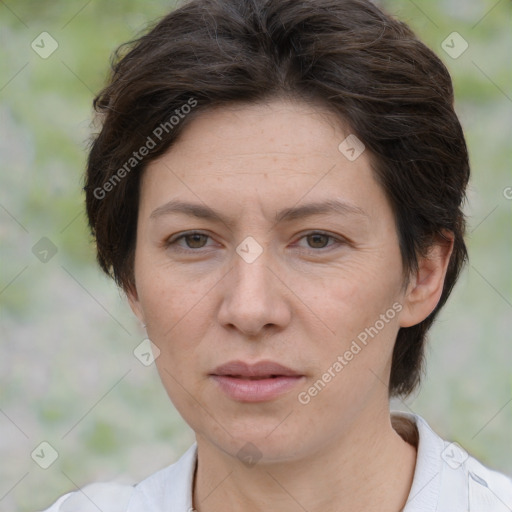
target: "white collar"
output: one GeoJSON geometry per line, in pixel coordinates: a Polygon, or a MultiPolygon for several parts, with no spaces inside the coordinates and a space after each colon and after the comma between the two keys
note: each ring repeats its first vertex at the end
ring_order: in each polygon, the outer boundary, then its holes
{"type": "MultiPolygon", "coordinates": [[[[415,472],[408,500],[403,512],[512,512],[512,481],[504,475],[488,469],[471,457],[456,444],[443,441],[420,416],[392,410],[392,415],[405,417],[415,424],[419,435],[415,472]]],[[[126,512],[192,512],[192,487],[197,458],[197,443],[194,443],[177,462],[155,473],[138,484],[134,490],[126,512]]]]}

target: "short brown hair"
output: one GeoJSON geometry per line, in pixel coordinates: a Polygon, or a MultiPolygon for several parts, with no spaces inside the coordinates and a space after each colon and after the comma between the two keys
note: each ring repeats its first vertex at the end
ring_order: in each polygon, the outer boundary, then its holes
{"type": "Polygon", "coordinates": [[[169,149],[185,126],[204,110],[232,102],[251,103],[282,96],[323,104],[340,118],[371,152],[374,173],[391,203],[395,217],[405,275],[417,269],[417,258],[449,231],[455,239],[441,298],[434,311],[418,325],[400,329],[395,343],[389,387],[389,396],[410,394],[420,382],[427,331],[450,294],[468,254],[464,241],[465,221],[462,209],[469,172],[469,160],[463,132],[453,107],[453,89],[449,73],[440,59],[417,38],[408,26],[386,14],[368,0],[190,0],[160,20],[150,31],[136,40],[120,46],[114,55],[109,83],[93,101],[103,126],[91,144],[85,180],[87,217],[97,245],[97,258],[101,268],[126,290],[135,287],[134,266],[140,178],[147,164],[169,149]],[[194,100],[195,108],[171,127],[169,119],[194,100]],[[168,127],[156,145],[147,144],[148,138],[163,124],[168,127]],[[126,163],[143,145],[152,146],[143,158],[126,163]]]}

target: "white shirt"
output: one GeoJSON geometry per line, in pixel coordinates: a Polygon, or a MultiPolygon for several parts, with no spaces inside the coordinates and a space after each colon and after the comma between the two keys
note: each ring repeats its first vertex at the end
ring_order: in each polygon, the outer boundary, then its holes
{"type": "MultiPolygon", "coordinates": [[[[417,415],[393,411],[392,416],[404,417],[416,425],[419,437],[416,466],[412,485],[406,505],[402,512],[512,512],[512,479],[498,472],[490,470],[468,454],[456,444],[445,441],[433,432],[425,420],[417,415]]],[[[135,486],[106,483],[89,485],[78,491],[66,494],[44,512],[97,512],[99,508],[104,512],[192,512],[193,479],[197,458],[197,446],[195,442],[177,462],[153,474],[135,486]]]]}

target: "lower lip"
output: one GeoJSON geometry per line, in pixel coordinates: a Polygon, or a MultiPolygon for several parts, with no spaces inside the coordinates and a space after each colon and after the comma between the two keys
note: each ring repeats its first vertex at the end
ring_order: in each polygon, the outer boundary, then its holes
{"type": "Polygon", "coordinates": [[[243,379],[234,377],[213,375],[213,379],[217,382],[224,393],[234,400],[245,402],[261,402],[271,400],[279,396],[288,391],[298,384],[304,378],[301,376],[283,376],[272,378],[253,380],[243,379]]]}

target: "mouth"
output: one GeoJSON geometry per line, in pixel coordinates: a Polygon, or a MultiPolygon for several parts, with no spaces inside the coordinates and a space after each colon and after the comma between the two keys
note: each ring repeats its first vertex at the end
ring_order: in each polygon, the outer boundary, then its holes
{"type": "Polygon", "coordinates": [[[210,375],[224,393],[233,400],[241,402],[262,402],[272,400],[289,391],[305,378],[301,373],[272,361],[263,361],[253,364],[249,364],[242,361],[231,361],[215,369],[210,375]]]}
{"type": "Polygon", "coordinates": [[[264,379],[282,377],[294,377],[302,375],[299,372],[273,361],[265,360],[251,364],[241,361],[231,361],[221,365],[212,372],[212,375],[221,376],[227,376],[245,379],[264,379]]]}
{"type": "Polygon", "coordinates": [[[283,377],[283,375],[271,375],[259,376],[257,377],[253,376],[233,375],[220,375],[222,376],[241,379],[242,380],[258,380],[271,379],[276,378],[283,377]]]}

